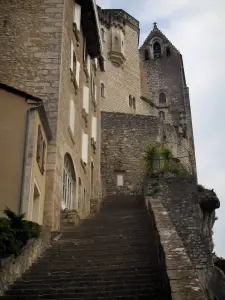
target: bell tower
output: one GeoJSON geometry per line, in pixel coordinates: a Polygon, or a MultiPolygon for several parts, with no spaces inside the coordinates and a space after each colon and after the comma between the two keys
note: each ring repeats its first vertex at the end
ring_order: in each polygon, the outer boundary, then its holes
{"type": "Polygon", "coordinates": [[[164,124],[173,126],[177,133],[178,139],[177,143],[179,144],[181,140],[184,141],[188,148],[190,155],[192,158],[192,168],[195,169],[195,162],[194,145],[191,114],[189,92],[185,77],[182,55],[179,51],[158,28],[157,23],[154,22],[153,29],[148,36],[139,50],[141,79],[141,95],[151,101],[158,110],[159,118],[163,120],[164,124]]]}

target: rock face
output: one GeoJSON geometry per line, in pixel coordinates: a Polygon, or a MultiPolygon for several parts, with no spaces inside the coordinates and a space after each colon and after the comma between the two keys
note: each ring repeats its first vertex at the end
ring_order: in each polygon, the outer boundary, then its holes
{"type": "Polygon", "coordinates": [[[32,267],[10,288],[2,299],[79,299],[146,299],[171,300],[169,283],[165,268],[165,259],[153,218],[149,217],[145,207],[143,197],[131,196],[112,196],[105,199],[99,214],[83,221],[80,226],[76,227],[70,223],[64,227],[63,237],[52,245],[32,267]]]}

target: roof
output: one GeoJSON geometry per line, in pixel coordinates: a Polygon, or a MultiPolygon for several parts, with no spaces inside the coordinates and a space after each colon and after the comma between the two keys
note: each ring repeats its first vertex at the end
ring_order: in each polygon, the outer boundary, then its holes
{"type": "Polygon", "coordinates": [[[142,46],[141,47],[141,48],[145,46],[145,45],[150,43],[150,42],[154,37],[158,37],[162,39],[164,42],[165,43],[169,44],[176,52],[180,53],[178,49],[176,49],[176,48],[163,33],[157,26],[157,24],[158,23],[154,22],[153,28],[152,30],[145,40],[142,46]]]}
{"type": "Polygon", "coordinates": [[[46,133],[47,138],[49,141],[52,137],[52,135],[46,112],[44,106],[42,99],[31,94],[25,91],[23,91],[8,85],[4,83],[0,83],[0,88],[17,95],[25,99],[25,101],[30,100],[32,100],[38,103],[39,104],[37,108],[42,123],[46,133]]]}

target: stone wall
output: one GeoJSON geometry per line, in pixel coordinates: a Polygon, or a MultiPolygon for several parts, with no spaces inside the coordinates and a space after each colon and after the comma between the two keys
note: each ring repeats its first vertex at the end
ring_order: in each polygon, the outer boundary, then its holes
{"type": "Polygon", "coordinates": [[[99,97],[100,91],[99,72],[99,65],[95,71],[92,61],[91,66],[91,72],[94,71],[98,96],[96,113],[90,98],[88,119],[87,126],[82,116],[83,100],[83,85],[91,86],[91,80],[86,78],[83,63],[83,31],[79,32],[80,40],[78,44],[73,31],[73,24],[74,0],[36,0],[32,1],[14,0],[2,0],[0,4],[0,33],[1,37],[0,52],[0,81],[19,89],[24,90],[39,97],[43,100],[52,132],[54,137],[48,146],[48,151],[46,181],[46,194],[44,212],[44,222],[54,230],[58,230],[60,223],[60,214],[63,185],[63,173],[64,159],[66,152],[71,156],[76,174],[76,194],[74,206],[83,218],[90,212],[90,198],[101,199],[100,171],[100,102],[99,97]],[[71,42],[73,40],[77,59],[80,63],[80,78],[79,87],[76,92],[71,79],[70,69],[71,49],[71,42]],[[82,142],[82,135],[83,131],[89,135],[89,143],[88,164],[85,171],[81,164],[82,142]],[[91,146],[92,116],[97,116],[98,124],[98,137],[95,154],[91,146]],[[75,119],[76,127],[74,137],[69,130],[70,100],[75,100],[76,115],[75,119]],[[94,177],[93,190],[91,194],[91,160],[94,166],[94,177]]]}
{"type": "Polygon", "coordinates": [[[155,225],[159,235],[163,251],[165,258],[164,257],[167,272],[170,284],[171,290],[172,299],[176,300],[181,299],[194,299],[205,300],[207,299],[200,282],[197,276],[189,258],[187,254],[187,251],[172,222],[167,210],[162,203],[161,199],[158,197],[155,198],[147,196],[146,195],[145,200],[148,211],[153,212],[151,215],[151,219],[155,220],[155,225]]]}
{"type": "Polygon", "coordinates": [[[13,255],[9,257],[4,259],[0,259],[0,296],[2,295],[9,285],[16,281],[17,279],[21,277],[24,272],[31,266],[46,248],[50,246],[51,239],[51,235],[48,229],[43,227],[42,229],[41,236],[37,239],[29,240],[27,244],[24,248],[19,256],[15,258],[13,255]]]}
{"type": "Polygon", "coordinates": [[[106,194],[124,193],[129,194],[140,194],[142,191],[143,180],[145,175],[145,171],[141,166],[143,150],[144,150],[146,146],[156,140],[159,135],[161,126],[158,118],[149,116],[102,112],[102,146],[101,167],[102,183],[105,190],[106,194]],[[116,177],[118,173],[124,176],[124,186],[120,187],[117,187],[116,177]]]}
{"type": "MultiPolygon", "coordinates": [[[[159,190],[156,197],[161,200],[171,219],[178,234],[182,240],[185,248],[192,263],[205,290],[207,290],[207,283],[210,269],[213,265],[213,259],[212,254],[213,248],[212,233],[212,229],[215,219],[215,213],[213,212],[209,214],[207,220],[205,212],[200,204],[201,203],[199,193],[197,187],[196,179],[192,177],[186,178],[173,178],[149,179],[148,184],[148,193],[150,192],[153,186],[158,186],[159,190]]],[[[209,202],[213,203],[215,210],[215,203],[218,209],[217,197],[210,196],[209,202]]]]}
{"type": "Polygon", "coordinates": [[[140,99],[141,94],[140,79],[139,54],[138,49],[139,29],[131,27],[128,23],[125,27],[124,42],[124,51],[125,61],[122,66],[115,66],[110,59],[109,53],[112,48],[112,27],[107,26],[102,23],[101,26],[105,32],[105,38],[103,44],[103,50],[105,62],[105,72],[101,74],[101,80],[105,86],[105,97],[101,101],[101,111],[137,114],[150,115],[154,109],[144,101],[140,99]],[[136,104],[136,109],[129,106],[129,95],[135,98],[136,104]]]}

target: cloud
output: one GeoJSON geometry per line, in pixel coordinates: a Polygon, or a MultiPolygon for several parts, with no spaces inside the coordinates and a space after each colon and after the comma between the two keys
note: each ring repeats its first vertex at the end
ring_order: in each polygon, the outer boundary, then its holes
{"type": "Polygon", "coordinates": [[[103,4],[105,8],[121,8],[125,10],[140,21],[141,34],[140,39],[141,44],[150,32],[154,21],[158,22],[158,26],[175,46],[179,49],[183,56],[187,83],[190,89],[190,93],[195,142],[198,176],[199,182],[207,187],[214,188],[220,199],[221,203],[221,207],[217,212],[219,219],[216,223],[214,231],[214,238],[217,254],[225,257],[225,241],[222,237],[225,226],[225,183],[225,136],[224,132],[225,126],[225,61],[224,57],[225,51],[225,37],[224,33],[225,23],[225,9],[224,0],[219,0],[215,1],[209,0],[140,0],[138,1],[100,0],[98,2],[103,4]]]}

